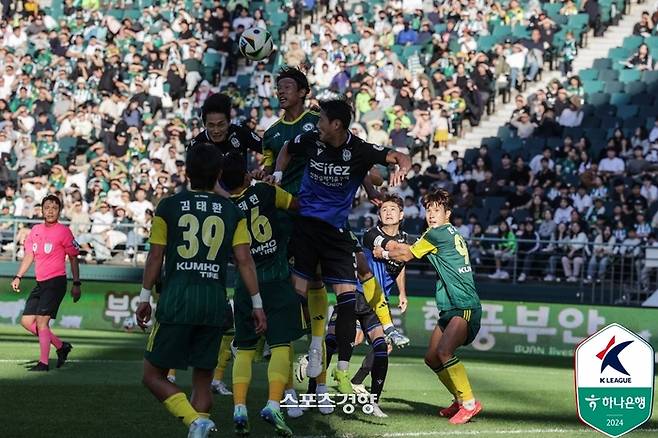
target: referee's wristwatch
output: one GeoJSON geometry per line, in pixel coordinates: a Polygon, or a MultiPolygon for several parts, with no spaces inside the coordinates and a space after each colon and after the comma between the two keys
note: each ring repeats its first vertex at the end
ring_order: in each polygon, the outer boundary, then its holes
{"type": "Polygon", "coordinates": [[[73,281],[73,286],[81,286],[82,282],[78,280],[79,281],[73,281]]]}

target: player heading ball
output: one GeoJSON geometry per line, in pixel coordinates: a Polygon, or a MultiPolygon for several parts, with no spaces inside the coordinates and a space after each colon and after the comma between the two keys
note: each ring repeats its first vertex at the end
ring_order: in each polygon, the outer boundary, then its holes
{"type": "MultiPolygon", "coordinates": [[[[336,313],[336,334],[338,349],[337,379],[349,381],[347,373],[356,327],[355,303],[356,297],[355,246],[347,226],[347,220],[355,194],[371,167],[376,164],[397,164],[400,168],[392,173],[391,184],[396,186],[406,175],[410,166],[410,160],[408,156],[384,147],[368,143],[352,134],[349,130],[353,110],[345,100],[331,100],[320,103],[321,112],[316,131],[300,135],[283,147],[277,158],[276,172],[284,172],[293,157],[298,156],[305,157],[305,166],[298,198],[300,207],[290,244],[291,254],[294,258],[293,279],[297,293],[307,296],[309,281],[318,280],[318,264],[323,282],[332,285],[337,296],[336,313]]],[[[322,351],[321,338],[316,346],[314,337],[309,351],[322,351]]]]}

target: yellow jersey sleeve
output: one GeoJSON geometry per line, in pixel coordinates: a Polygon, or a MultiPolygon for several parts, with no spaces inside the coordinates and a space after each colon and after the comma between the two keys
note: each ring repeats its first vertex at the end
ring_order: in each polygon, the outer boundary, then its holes
{"type": "Polygon", "coordinates": [[[413,244],[410,248],[411,253],[413,254],[415,258],[419,259],[428,254],[435,254],[438,252],[438,248],[432,243],[427,240],[422,236],[418,241],[413,244]]]}
{"type": "Polygon", "coordinates": [[[160,216],[156,216],[153,218],[151,232],[149,242],[152,244],[154,244],[166,246],[167,242],[167,225],[164,219],[160,216]]]}
{"type": "Polygon", "coordinates": [[[263,154],[262,165],[271,167],[274,166],[274,154],[273,150],[269,149],[263,149],[263,154]]]}
{"type": "Polygon", "coordinates": [[[234,247],[238,245],[244,244],[251,245],[251,237],[248,230],[247,226],[247,222],[245,218],[244,218],[239,221],[233,236],[232,245],[234,247]]]}
{"type": "Polygon", "coordinates": [[[293,197],[291,194],[277,186],[275,186],[275,205],[277,209],[288,210],[293,199],[293,197]]]}

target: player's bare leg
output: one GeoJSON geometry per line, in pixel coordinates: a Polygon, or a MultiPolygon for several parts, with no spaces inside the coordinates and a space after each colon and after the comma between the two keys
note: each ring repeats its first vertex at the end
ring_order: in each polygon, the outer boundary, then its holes
{"type": "Polygon", "coordinates": [[[429,345],[425,355],[425,364],[436,373],[442,384],[446,387],[453,397],[453,403],[449,406],[445,408],[441,408],[438,412],[440,416],[451,418],[453,416],[459,411],[460,401],[457,397],[455,389],[451,381],[447,377],[445,373],[439,372],[442,368],[442,363],[439,358],[437,352],[443,333],[440,327],[437,325],[431,335],[429,345]]]}
{"type": "MultiPolygon", "coordinates": [[[[168,369],[157,368],[146,359],[144,363],[143,377],[142,382],[157,399],[164,404],[167,410],[174,416],[181,419],[189,429],[188,437],[193,438],[207,436],[208,432],[216,427],[214,423],[207,418],[207,414],[205,415],[196,410],[179,387],[171,382],[167,379],[168,369]]],[[[206,389],[209,393],[209,380],[206,385],[206,389]]],[[[209,377],[213,373],[209,370],[209,377]]]]}
{"type": "Polygon", "coordinates": [[[193,389],[191,399],[192,406],[202,415],[205,413],[209,413],[212,407],[212,393],[210,384],[213,378],[213,370],[207,370],[196,368],[194,368],[192,375],[192,383],[193,389]]]}
{"type": "Polygon", "coordinates": [[[454,354],[457,348],[465,343],[468,335],[468,324],[466,320],[460,317],[453,317],[439,337],[433,351],[428,351],[428,355],[433,359],[432,363],[438,366],[434,370],[447,388],[453,389],[453,393],[460,405],[458,411],[451,416],[451,424],[462,424],[467,422],[481,411],[481,404],[475,400],[464,366],[454,354]]]}
{"type": "Polygon", "coordinates": [[[371,271],[365,256],[362,252],[357,252],[356,255],[358,278],[363,288],[364,296],[370,306],[375,312],[382,325],[387,338],[398,348],[402,348],[409,344],[410,340],[399,332],[393,325],[389,307],[381,287],[371,271]]]}

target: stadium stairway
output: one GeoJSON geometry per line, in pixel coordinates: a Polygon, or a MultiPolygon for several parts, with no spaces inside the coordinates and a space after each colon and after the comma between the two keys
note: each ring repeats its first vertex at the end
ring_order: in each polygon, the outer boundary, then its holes
{"type": "MultiPolygon", "coordinates": [[[[588,44],[586,48],[581,48],[573,64],[573,71],[577,73],[586,68],[590,68],[596,58],[607,58],[609,49],[619,46],[625,37],[632,34],[633,27],[640,19],[642,11],[646,9],[644,5],[633,2],[629,13],[625,14],[616,26],[610,26],[602,37],[594,37],[591,29],[588,36],[588,44]]],[[[473,128],[455,143],[449,144],[448,149],[435,152],[439,164],[446,165],[451,158],[450,153],[457,150],[462,158],[467,149],[479,147],[484,137],[498,137],[498,128],[505,125],[509,120],[515,105],[513,97],[507,104],[499,103],[492,115],[483,117],[479,126],[473,128]]],[[[544,70],[540,81],[528,84],[523,94],[528,97],[541,88],[545,88],[554,79],[560,79],[561,75],[559,70],[554,71],[544,70]]]]}

